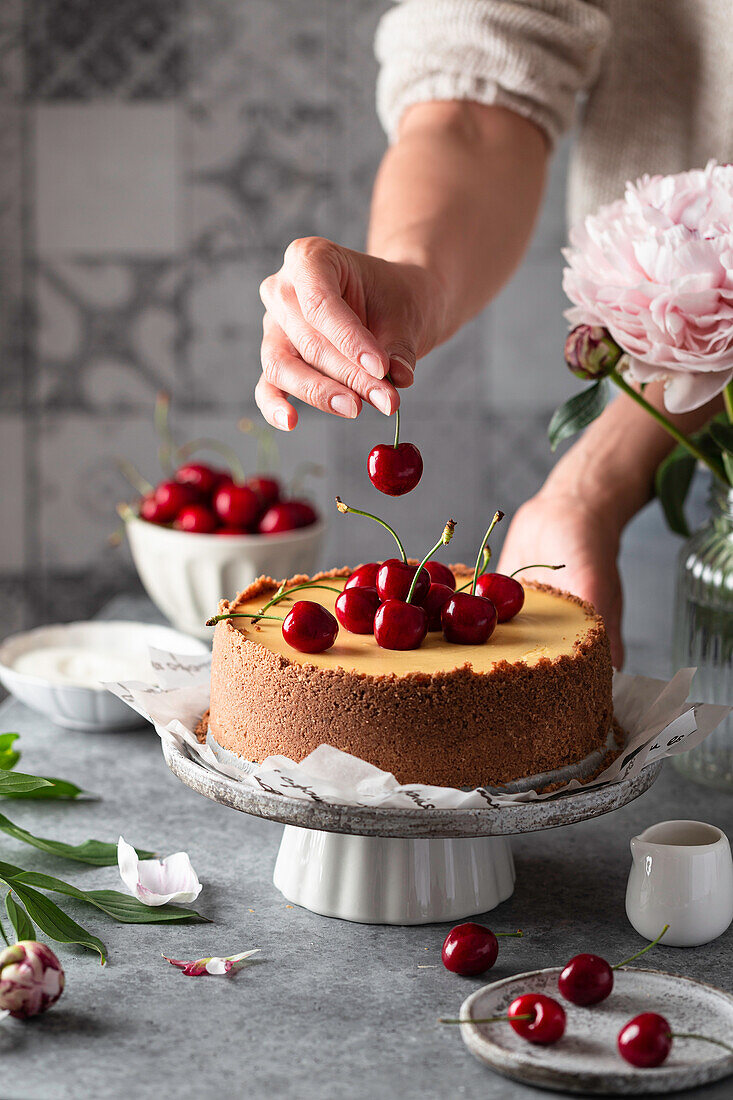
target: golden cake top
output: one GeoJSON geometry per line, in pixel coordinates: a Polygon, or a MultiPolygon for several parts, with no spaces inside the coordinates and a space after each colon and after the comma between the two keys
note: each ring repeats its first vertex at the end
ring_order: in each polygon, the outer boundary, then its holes
{"type": "MultiPolygon", "coordinates": [[[[300,653],[289,646],[282,636],[280,623],[263,619],[254,625],[248,617],[227,620],[248,639],[267,648],[292,662],[330,669],[337,667],[372,676],[446,672],[469,664],[476,673],[486,673],[499,662],[537,664],[540,660],[573,654],[575,648],[591,630],[597,629],[598,620],[589,606],[572,597],[547,587],[525,585],[526,598],[523,609],[513,620],[498,624],[489,641],[482,645],[457,645],[446,642],[440,632],[430,632],[418,650],[401,651],[380,649],[372,635],[351,634],[341,626],[335,644],[326,652],[315,654],[300,653]]],[[[271,614],[284,616],[295,601],[303,599],[316,601],[333,613],[338,593],[318,588],[306,588],[281,601],[271,609],[271,614]]],[[[230,605],[230,610],[255,614],[276,590],[276,584],[263,585],[256,582],[230,605]]],[[[350,572],[342,571],[344,575],[322,574],[313,581],[342,590],[350,572]]],[[[470,572],[453,567],[459,588],[469,578],[470,572]]]]}

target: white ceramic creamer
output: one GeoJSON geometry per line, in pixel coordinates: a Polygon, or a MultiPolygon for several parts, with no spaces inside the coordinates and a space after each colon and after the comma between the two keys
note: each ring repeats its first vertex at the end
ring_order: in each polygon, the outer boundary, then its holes
{"type": "Polygon", "coordinates": [[[665,924],[670,925],[662,944],[672,946],[697,946],[708,942],[723,934],[733,919],[733,862],[728,838],[719,828],[702,822],[686,820],[672,820],[653,825],[631,840],[632,864],[626,895],[626,912],[633,927],[649,941],[657,937],[665,924]]]}

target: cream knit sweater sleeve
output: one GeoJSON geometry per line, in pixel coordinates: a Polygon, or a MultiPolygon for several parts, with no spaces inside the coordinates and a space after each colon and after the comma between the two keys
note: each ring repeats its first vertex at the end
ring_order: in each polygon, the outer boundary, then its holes
{"type": "Polygon", "coordinates": [[[391,141],[395,139],[402,113],[413,103],[435,100],[466,99],[510,108],[541,126],[552,144],[571,123],[577,94],[590,86],[597,75],[603,50],[611,32],[609,18],[600,7],[586,0],[402,0],[381,19],[374,47],[381,66],[377,91],[377,111],[391,141]]]}

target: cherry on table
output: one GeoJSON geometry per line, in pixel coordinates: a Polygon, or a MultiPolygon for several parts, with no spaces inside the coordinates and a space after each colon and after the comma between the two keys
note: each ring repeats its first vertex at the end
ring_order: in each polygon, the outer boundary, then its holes
{"type": "Polygon", "coordinates": [[[491,600],[496,609],[498,622],[502,623],[511,620],[522,609],[525,598],[525,591],[520,582],[510,576],[499,573],[484,573],[478,577],[475,590],[476,594],[491,600]]]}
{"type": "MultiPolygon", "coordinates": [[[[405,601],[418,567],[396,558],[392,558],[382,563],[377,572],[376,585],[380,598],[384,601],[393,599],[401,601],[405,601]]],[[[421,604],[427,595],[430,585],[430,574],[423,568],[418,576],[412,601],[415,604],[421,604]]]]}
{"type": "Polygon", "coordinates": [[[375,615],[381,602],[376,587],[357,587],[345,588],[337,598],[335,604],[335,613],[340,624],[351,633],[362,634],[373,634],[375,615]]]}
{"type": "Polygon", "coordinates": [[[268,509],[259,521],[258,530],[260,534],[274,534],[294,530],[314,524],[317,520],[317,514],[311,505],[304,501],[293,500],[279,503],[274,505],[268,509]]]}
{"type": "Polygon", "coordinates": [[[374,635],[378,645],[383,648],[393,650],[409,650],[419,648],[427,633],[428,627],[427,614],[421,606],[398,599],[391,598],[380,604],[374,617],[374,635]]]}
{"type": "Polygon", "coordinates": [[[617,1037],[617,1047],[620,1054],[629,1064],[639,1068],[650,1068],[662,1065],[672,1048],[673,1038],[672,1030],[667,1020],[657,1013],[645,1012],[633,1018],[624,1025],[617,1037]]]}
{"type": "Polygon", "coordinates": [[[489,928],[473,922],[467,922],[451,929],[444,941],[441,954],[442,962],[447,969],[463,976],[473,976],[481,974],[493,967],[498,955],[498,941],[496,936],[489,928]]]}
{"type": "Polygon", "coordinates": [[[497,620],[496,609],[491,601],[483,597],[465,593],[454,593],[444,605],[441,612],[441,623],[445,639],[449,642],[459,644],[479,645],[485,643],[494,631],[497,620]]]}
{"type": "Polygon", "coordinates": [[[369,478],[374,486],[382,493],[392,496],[401,496],[413,490],[419,482],[423,471],[423,461],[419,449],[412,443],[402,442],[395,445],[384,443],[374,446],[369,454],[367,465],[369,478]]]}
{"type": "Polygon", "coordinates": [[[191,485],[184,485],[172,480],[168,480],[160,483],[154,490],[154,497],[159,508],[160,522],[171,522],[177,517],[181,510],[200,501],[200,494],[191,485]]]}
{"type": "Polygon", "coordinates": [[[613,970],[606,960],[599,956],[589,953],[582,953],[571,958],[562,971],[558,980],[559,991],[565,999],[579,1006],[587,1006],[599,1003],[607,998],[613,989],[614,981],[613,970]]]}
{"type": "Polygon", "coordinates": [[[440,584],[448,587],[453,591],[456,587],[456,579],[452,571],[445,565],[441,562],[436,560],[429,560],[424,564],[424,569],[428,572],[433,583],[440,584]]]}
{"type": "Polygon", "coordinates": [[[372,562],[363,564],[354,570],[347,580],[344,586],[345,589],[364,587],[372,588],[376,588],[377,580],[377,574],[381,563],[372,562]]]}
{"type": "Polygon", "coordinates": [[[210,495],[218,485],[222,478],[227,476],[224,471],[214,468],[202,463],[185,463],[176,470],[175,480],[181,484],[188,485],[195,489],[202,495],[210,495]]]}
{"type": "Polygon", "coordinates": [[[529,993],[518,996],[508,1007],[508,1019],[515,1032],[530,1042],[543,1045],[549,1045],[558,1041],[564,1033],[566,1025],[566,1014],[559,1002],[543,994],[529,993]]]}
{"type": "Polygon", "coordinates": [[[295,603],[285,617],[281,628],[284,639],[292,648],[305,653],[318,653],[329,649],[335,642],[338,632],[338,621],[327,609],[312,601],[300,600],[295,603]]]}
{"type": "Polygon", "coordinates": [[[216,518],[206,506],[198,504],[193,504],[181,509],[175,520],[174,525],[178,530],[194,533],[212,534],[217,528],[218,524],[216,518]]]}
{"type": "Polygon", "coordinates": [[[442,630],[441,616],[442,608],[454,594],[453,589],[443,583],[431,583],[427,594],[422,603],[428,617],[428,632],[442,630]]]}
{"type": "Polygon", "coordinates": [[[260,499],[262,512],[279,502],[281,493],[280,483],[276,478],[257,475],[247,480],[246,485],[255,492],[260,499]]]}

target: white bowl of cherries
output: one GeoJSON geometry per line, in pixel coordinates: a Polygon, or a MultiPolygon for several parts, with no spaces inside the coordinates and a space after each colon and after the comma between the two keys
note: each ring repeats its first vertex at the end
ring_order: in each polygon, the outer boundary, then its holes
{"type": "Polygon", "coordinates": [[[269,475],[246,476],[235,455],[228,448],[206,439],[174,449],[164,427],[164,455],[172,471],[156,485],[148,484],[127,462],[120,465],[127,478],[135,483],[140,495],[134,503],[119,506],[135,566],[149,597],[179,630],[210,640],[211,632],[204,624],[221,598],[241,590],[263,573],[277,579],[315,570],[321,554],[326,526],[313,505],[304,499],[286,495],[279,478],[269,475]],[[219,451],[229,459],[229,470],[186,458],[198,447],[219,451]]]}

